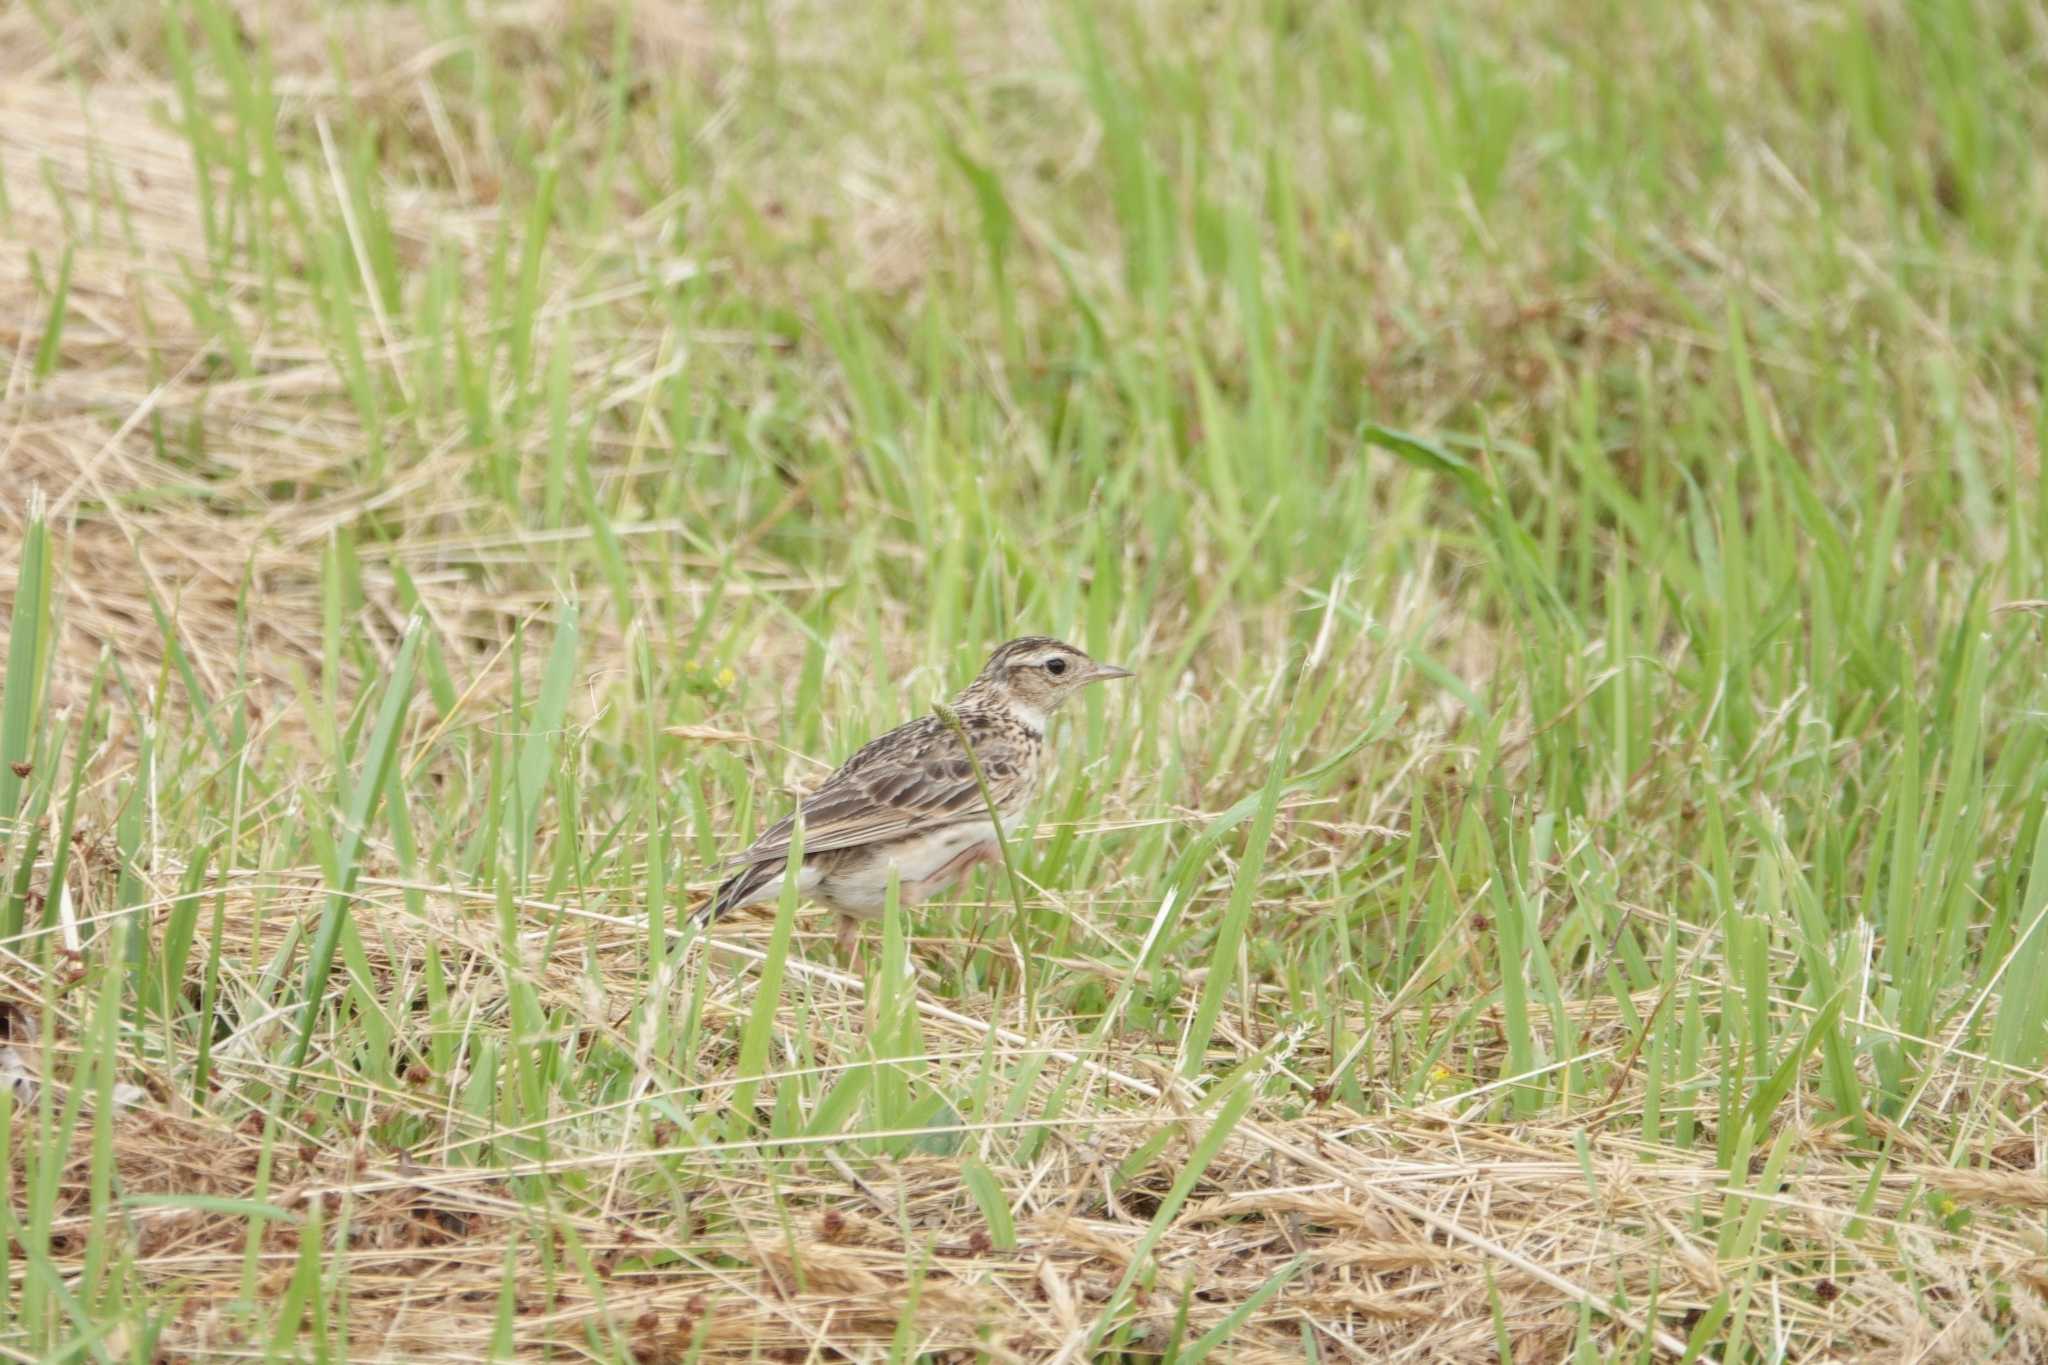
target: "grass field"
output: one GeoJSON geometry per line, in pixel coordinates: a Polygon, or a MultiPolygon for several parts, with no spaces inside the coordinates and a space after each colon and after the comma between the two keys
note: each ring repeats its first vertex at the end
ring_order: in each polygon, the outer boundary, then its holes
{"type": "Polygon", "coordinates": [[[25,0],[0,18],[0,956],[0,1356],[23,1360],[1906,1360],[2048,1360],[2048,504],[2041,492],[2048,295],[2048,19],[2031,4],[1211,3],[275,3],[25,0]],[[1077,705],[1014,878],[982,873],[954,900],[891,915],[849,973],[810,905],[680,928],[729,853],[860,742],[954,691],[1004,637],[1055,632],[1140,674],[1077,705]]]}

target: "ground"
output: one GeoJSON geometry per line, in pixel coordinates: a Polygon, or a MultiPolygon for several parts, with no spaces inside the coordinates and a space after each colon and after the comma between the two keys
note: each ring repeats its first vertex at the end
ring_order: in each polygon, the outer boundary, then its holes
{"type": "Polygon", "coordinates": [[[6,1077],[0,1351],[13,1359],[1101,1360],[2048,1360],[2048,656],[2048,509],[2041,488],[2048,21],[2029,4],[1193,3],[278,3],[32,0],[0,14],[0,1070],[6,1077]],[[868,736],[930,710],[1004,637],[1043,631],[1138,672],[1071,709],[1032,832],[953,899],[890,917],[843,966],[824,912],[792,903],[683,928],[730,853],[868,736]]]}

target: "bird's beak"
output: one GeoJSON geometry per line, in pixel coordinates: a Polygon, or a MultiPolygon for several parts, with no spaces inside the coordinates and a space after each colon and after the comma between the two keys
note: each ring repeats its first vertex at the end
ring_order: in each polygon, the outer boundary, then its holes
{"type": "Polygon", "coordinates": [[[1113,665],[1097,662],[1093,665],[1088,681],[1105,681],[1135,676],[1130,670],[1113,665]]]}

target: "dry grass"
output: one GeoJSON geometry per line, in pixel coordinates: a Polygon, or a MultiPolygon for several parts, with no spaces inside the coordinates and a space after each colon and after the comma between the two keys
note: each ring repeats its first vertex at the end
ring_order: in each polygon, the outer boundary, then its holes
{"type": "MultiPolygon", "coordinates": [[[[993,1154],[1024,1128],[1047,1136],[1035,1160],[993,1167],[1002,1189],[1016,1191],[1014,1246],[999,1250],[952,1154],[847,1163],[870,1141],[688,1143],[664,1120],[634,1128],[602,1108],[555,1115],[545,1159],[518,1159],[519,1137],[454,1109],[467,1075],[414,1073],[389,1090],[318,1077],[312,1094],[346,1098],[360,1118],[342,1130],[310,1109],[265,1134],[258,1114],[235,1126],[177,1094],[177,1059],[132,1059],[151,1098],[114,1125],[115,1182],[124,1193],[253,1199],[288,1214],[254,1236],[241,1214],[147,1206],[126,1216],[120,1234],[145,1282],[178,1295],[163,1349],[204,1359],[251,1347],[230,1308],[249,1284],[274,1299],[298,1269],[305,1218],[325,1226],[326,1263],[346,1273],[352,1359],[472,1359],[508,1306],[512,1347],[523,1352],[608,1340],[642,1360],[863,1356],[887,1349],[904,1303],[914,1294],[919,1351],[1033,1361],[1070,1352],[1111,1298],[1203,1125],[1201,1096],[1173,1075],[1170,1053],[1102,1051],[1077,1028],[1045,1024],[1029,1036],[922,995],[916,1000],[935,1089],[966,1094],[991,1053],[1005,1070],[1050,1056],[1038,1088],[1048,1098],[1066,1066],[1085,1076],[1062,1121],[945,1125],[924,1135],[993,1154]]],[[[1289,1275],[1284,1313],[1254,1319],[1232,1339],[1231,1359],[1299,1359],[1308,1347],[1371,1359],[1493,1359],[1504,1333],[1516,1360],[1563,1356],[1582,1331],[1580,1303],[1657,1303],[1662,1317],[1689,1326],[1740,1276],[1762,1270],[1781,1291],[1777,1332],[1827,1341],[1836,1357],[1974,1361],[2011,1348],[2013,1324],[1985,1320],[1988,1285],[2048,1286],[2036,1214],[2048,1201],[2037,1138],[2014,1137],[1989,1150],[1996,1169],[1956,1169],[1916,1126],[1884,1132],[1898,1159],[1873,1188],[1836,1125],[1793,1116],[1778,1133],[1778,1156],[1731,1175],[1706,1153],[1647,1144],[1629,1129],[1643,1098],[1631,1083],[1554,1121],[1488,1122],[1462,1079],[1446,1076],[1443,1101],[1362,1111],[1331,1102],[1265,1104],[1243,1125],[1147,1254],[1157,1277],[1131,1310],[1137,1354],[1210,1328],[1275,1275],[1289,1275]],[[1736,1221],[1760,1205],[1778,1216],[1757,1264],[1728,1264],[1687,1225],[1700,1217],[1736,1221]],[[1949,1232],[1913,1216],[1932,1190],[1974,1215],[1949,1232]]],[[[503,1007],[487,898],[430,891],[424,917],[405,908],[396,883],[372,881],[354,907],[382,998],[401,999],[433,942],[455,981],[455,1012],[478,1019],[503,1007]]],[[[644,932],[619,915],[529,904],[527,916],[559,915],[553,962],[595,963],[608,992],[579,967],[532,973],[566,1050],[633,1046],[607,1016],[644,974],[644,932]]],[[[779,1032],[858,1035],[873,1009],[856,977],[793,960],[797,998],[779,1032]]],[[[314,900],[317,870],[230,890],[227,935],[264,953],[314,900]]],[[[762,955],[763,933],[722,941],[709,968],[703,1030],[715,1038],[745,1019],[748,981],[730,969],[762,955]]],[[[82,1133],[59,1182],[50,1258],[74,1269],[84,1262],[91,1144],[82,1133]]],[[[650,1072],[634,1107],[718,1108],[730,1099],[732,1057],[708,1056],[705,1082],[677,1086],[650,1072]]],[[[222,1095],[274,1073],[261,1027],[218,1048],[222,1095]]],[[[1302,1037],[1241,1039],[1285,1075],[1329,1075],[1334,1059],[1302,1037]]],[[[2021,1294],[2010,1300],[2023,1340],[2048,1330],[2048,1312],[2021,1294]]],[[[30,965],[14,958],[6,974],[10,1004],[31,1011],[30,965]]],[[[1589,1045],[1626,1045],[1614,1019],[1585,1018],[1589,1045]]],[[[1930,1088],[1968,1084],[1979,1069],[1960,1057],[1930,1088]]],[[[1419,1018],[1372,1021],[1383,1032],[1428,1025],[1419,1018]]]]}
{"type": "Polygon", "coordinates": [[[0,999],[16,1069],[0,1352],[19,1359],[1179,1360],[1779,1359],[2048,1360],[2048,1130],[2032,919],[2048,904],[2040,640],[2030,611],[2044,567],[2035,314],[2048,175],[2019,151],[2043,125],[2040,16],[1984,4],[1960,17],[1634,14],[1460,4],[1429,25],[1290,6],[1064,8],[636,6],[318,8],[194,1],[0,13],[0,602],[36,679],[22,810],[0,812],[0,999]],[[1003,886],[916,915],[847,971],[806,914],[786,951],[763,914],[686,941],[646,927],[705,889],[711,857],[860,739],[952,685],[992,638],[1028,626],[1088,637],[1145,676],[1074,723],[1014,920],[1003,886]],[[396,708],[390,786],[345,867],[350,804],[416,613],[422,662],[396,708]],[[307,1061],[291,1061],[309,945],[331,906],[345,921],[307,1061]],[[23,627],[18,584],[46,519],[58,585],[49,629],[23,627]],[[1432,434],[1416,469],[1360,440],[1369,423],[1432,434]],[[1245,811],[1272,774],[1301,776],[1263,826],[1245,811]]]}

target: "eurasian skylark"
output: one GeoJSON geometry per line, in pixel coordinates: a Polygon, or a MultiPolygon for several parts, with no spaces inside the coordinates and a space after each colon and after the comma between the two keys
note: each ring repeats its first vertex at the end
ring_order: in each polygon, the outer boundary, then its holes
{"type": "MultiPolygon", "coordinates": [[[[1000,858],[997,833],[959,733],[967,736],[1006,836],[1022,819],[1046,769],[1046,731],[1051,715],[1089,683],[1131,676],[1128,670],[1094,661],[1080,650],[1047,636],[1016,638],[998,649],[951,707],[961,731],[936,714],[917,718],[865,744],[799,804],[805,830],[798,889],[839,913],[841,954],[850,953],[860,921],[880,918],[892,871],[899,881],[900,904],[913,906],[951,887],[978,864],[1000,858]]],[[[730,909],[781,897],[795,815],[773,825],[732,862],[740,865],[694,917],[706,925],[730,909]]]]}

